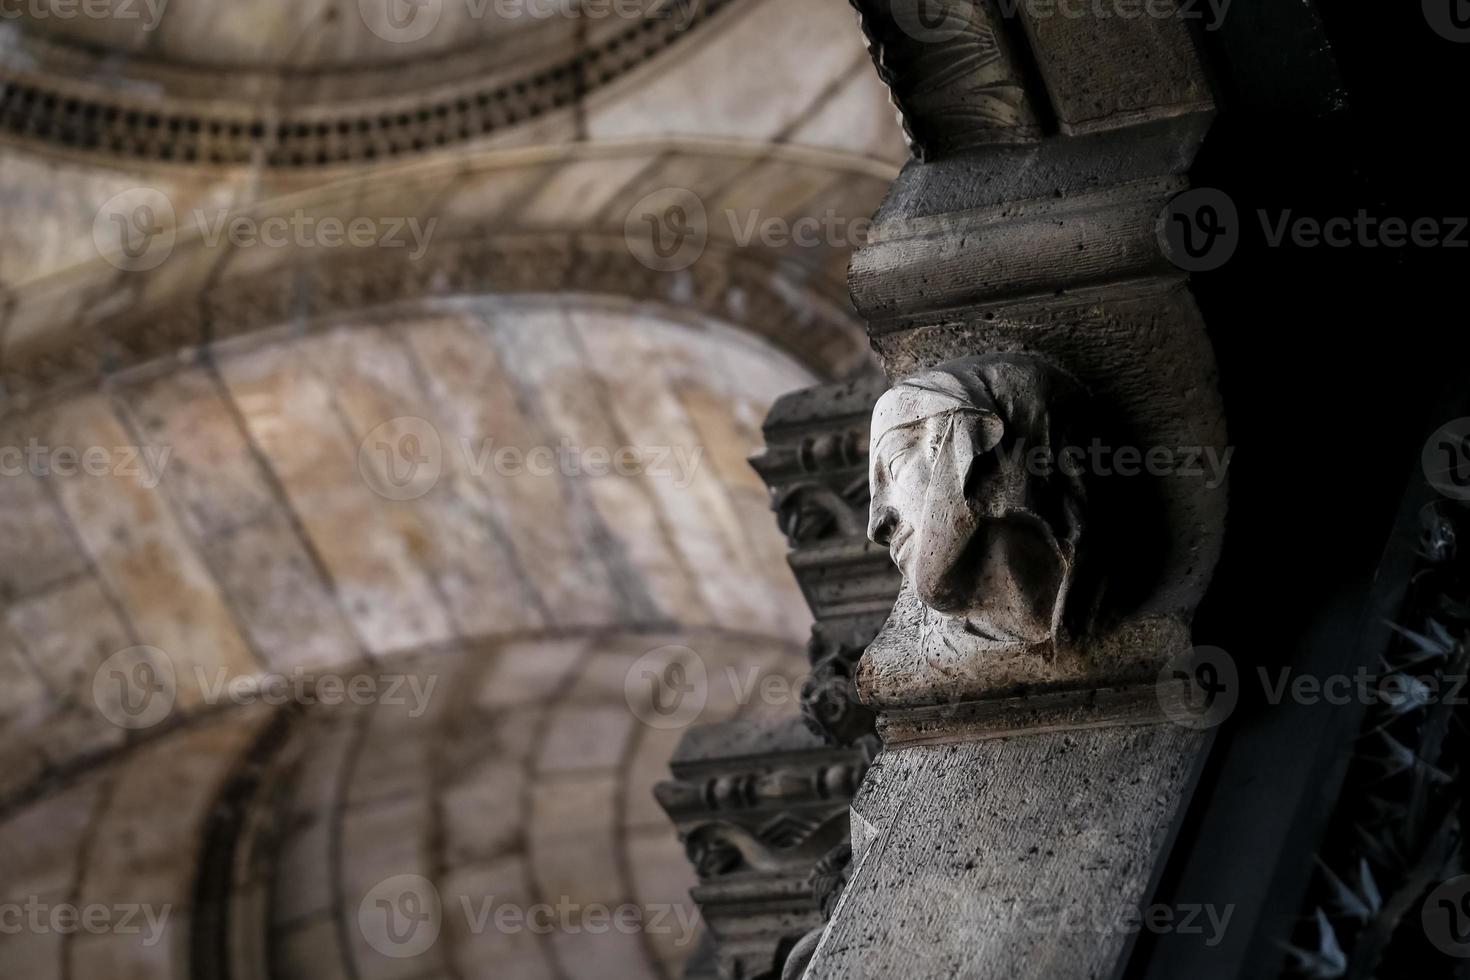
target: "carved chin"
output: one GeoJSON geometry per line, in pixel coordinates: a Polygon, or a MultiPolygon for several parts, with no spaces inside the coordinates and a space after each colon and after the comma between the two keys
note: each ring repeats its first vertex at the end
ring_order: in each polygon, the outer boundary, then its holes
{"type": "Polygon", "coordinates": [[[920,601],[929,608],[944,615],[963,619],[988,635],[1031,643],[1045,642],[1051,635],[1051,615],[1063,586],[1065,568],[1051,541],[1026,522],[1000,522],[978,532],[957,560],[938,567],[932,560],[926,570],[920,561],[902,569],[920,601]]]}
{"type": "Polygon", "coordinates": [[[973,580],[952,567],[939,575],[923,576],[917,568],[903,568],[906,578],[914,584],[915,593],[924,605],[938,612],[961,617],[971,611],[975,597],[973,580]]]}

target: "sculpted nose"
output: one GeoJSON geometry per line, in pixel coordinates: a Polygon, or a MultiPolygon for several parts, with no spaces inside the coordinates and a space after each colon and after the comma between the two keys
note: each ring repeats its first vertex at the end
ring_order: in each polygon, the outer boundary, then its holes
{"type": "Polygon", "coordinates": [[[868,537],[875,543],[885,547],[889,546],[893,531],[898,522],[898,513],[884,501],[878,498],[874,498],[870,506],[870,518],[868,526],[868,537]]]}

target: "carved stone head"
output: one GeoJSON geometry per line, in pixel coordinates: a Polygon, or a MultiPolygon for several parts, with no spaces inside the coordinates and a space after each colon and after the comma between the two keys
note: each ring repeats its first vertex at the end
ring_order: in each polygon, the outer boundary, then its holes
{"type": "Polygon", "coordinates": [[[1064,612],[1074,578],[1083,526],[1085,491],[1079,467],[1056,465],[1063,450],[1072,444],[1071,429],[1084,411],[1085,394],[1070,377],[1037,356],[1006,354],[955,359],[897,383],[876,404],[871,429],[869,538],[888,548],[906,583],[925,607],[959,622],[980,640],[1009,646],[1057,643],[1064,632],[1064,612]]]}

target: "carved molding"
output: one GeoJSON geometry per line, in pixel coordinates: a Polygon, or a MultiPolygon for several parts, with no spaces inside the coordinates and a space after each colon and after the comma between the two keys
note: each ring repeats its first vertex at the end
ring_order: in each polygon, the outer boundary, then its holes
{"type": "MultiPolygon", "coordinates": [[[[822,897],[817,894],[812,872],[848,840],[848,806],[869,764],[868,746],[845,748],[831,746],[805,730],[799,718],[773,723],[733,722],[696,728],[687,733],[670,765],[674,778],[656,785],[655,796],[672,820],[701,883],[693,892],[714,940],[710,954],[720,975],[729,979],[775,976],[793,942],[822,923],[822,897]]],[[[700,964],[694,963],[690,975],[696,975],[700,964]]]]}
{"type": "Polygon", "coordinates": [[[0,69],[0,134],[5,138],[88,154],[168,164],[225,166],[255,164],[276,168],[304,169],[380,162],[480,140],[571,107],[587,94],[630,73],[689,36],[736,0],[704,0],[678,17],[650,17],[588,44],[570,56],[508,75],[499,64],[479,66],[480,79],[423,85],[421,94],[405,98],[400,88],[387,87],[376,97],[351,96],[313,104],[321,80],[304,80],[296,98],[287,90],[267,98],[241,99],[225,88],[214,99],[197,99],[184,84],[139,79],[137,85],[105,85],[89,81],[111,70],[103,58],[28,37],[31,64],[38,59],[47,71],[30,71],[15,65],[0,69]]]}
{"type": "Polygon", "coordinates": [[[874,65],[897,107],[914,156],[921,161],[952,154],[979,145],[1030,141],[1041,137],[1041,128],[1027,93],[1001,19],[987,2],[929,3],[922,0],[850,0],[858,14],[874,65]]]}

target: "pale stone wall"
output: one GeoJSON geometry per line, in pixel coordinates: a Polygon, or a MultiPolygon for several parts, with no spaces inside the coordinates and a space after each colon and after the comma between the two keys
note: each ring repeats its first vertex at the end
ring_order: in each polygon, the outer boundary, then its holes
{"type": "Polygon", "coordinates": [[[142,947],[139,936],[39,933],[0,936],[0,974],[34,977],[93,975],[97,957],[119,965],[107,977],[188,976],[196,879],[208,866],[210,809],[255,756],[268,723],[290,729],[279,838],[269,858],[267,909],[276,976],[397,976],[402,964],[363,945],[355,920],[363,895],[393,875],[421,874],[436,884],[444,903],[444,934],[428,955],[453,977],[513,967],[521,977],[674,976],[693,948],[684,931],[532,933],[466,925],[463,902],[667,907],[673,924],[691,915],[692,870],[651,795],[686,724],[792,711],[809,616],[789,574],[764,487],[745,461],[770,400],[811,377],[779,353],[717,323],[608,299],[447,302],[390,320],[365,317],[296,335],[264,331],[181,363],[149,365],[107,387],[5,420],[3,445],[47,450],[0,483],[0,721],[5,725],[0,806],[0,901],[172,907],[166,942],[142,947]],[[425,711],[413,718],[387,707],[269,706],[219,691],[219,684],[304,675],[434,678],[425,711]],[[671,644],[692,649],[707,671],[704,710],[667,728],[638,700],[640,656],[671,644]],[[124,728],[103,662],[137,645],[156,647],[175,681],[169,711],[145,729],[124,728]],[[637,452],[639,473],[525,472],[528,450],[580,451],[576,466],[598,465],[588,450],[637,452]],[[420,436],[421,482],[394,485],[380,468],[406,435],[420,436]],[[109,467],[69,475],[64,449],[105,449],[109,467]],[[771,671],[787,679],[770,698],[757,682],[771,671]]]}

